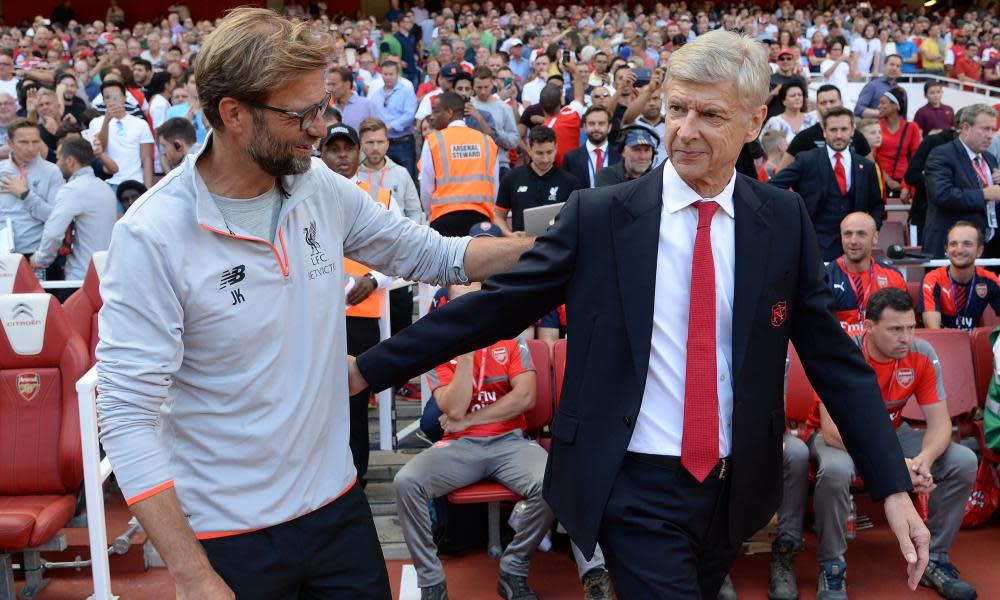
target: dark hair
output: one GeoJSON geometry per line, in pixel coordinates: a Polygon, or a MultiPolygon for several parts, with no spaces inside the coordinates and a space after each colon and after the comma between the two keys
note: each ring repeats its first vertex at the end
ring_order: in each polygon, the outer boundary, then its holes
{"type": "Polygon", "coordinates": [[[889,54],[884,58],[883,63],[887,62],[890,59],[894,58],[899,59],[901,65],[906,63],[905,62],[902,56],[898,54],[889,54]]]}
{"type": "Polygon", "coordinates": [[[192,123],[185,118],[181,117],[174,117],[163,122],[156,131],[156,135],[168,142],[172,142],[179,140],[192,145],[196,143],[196,131],[192,123]]]}
{"type": "Polygon", "coordinates": [[[485,66],[479,66],[474,69],[472,75],[473,79],[488,79],[492,81],[494,77],[492,72],[489,67],[485,66]]]}
{"type": "Polygon", "coordinates": [[[471,84],[474,84],[473,76],[468,73],[461,70],[451,78],[453,87],[460,81],[467,81],[471,84]]]}
{"type": "Polygon", "coordinates": [[[528,139],[529,145],[533,145],[543,143],[556,143],[556,139],[555,132],[550,128],[543,125],[536,125],[530,130],[528,139]]]}
{"type": "Polygon", "coordinates": [[[339,79],[343,82],[351,82],[353,78],[352,72],[348,68],[340,66],[342,67],[336,67],[329,70],[329,75],[337,75],[339,79]]]}
{"type": "Polygon", "coordinates": [[[124,194],[130,191],[138,191],[140,196],[146,192],[147,188],[140,182],[133,180],[127,180],[120,183],[116,191],[117,200],[121,203],[124,194]]]}
{"type": "Polygon", "coordinates": [[[139,57],[135,57],[131,59],[132,66],[143,65],[147,72],[152,72],[153,68],[151,62],[143,58],[139,57]]]}
{"type": "Polygon", "coordinates": [[[563,92],[562,88],[558,85],[548,84],[540,91],[539,102],[545,114],[551,115],[559,110],[562,102],[563,92]]]}
{"type": "Polygon", "coordinates": [[[982,230],[979,226],[972,222],[964,220],[959,220],[952,225],[948,230],[946,236],[945,245],[947,246],[948,241],[947,241],[950,236],[951,232],[957,228],[964,227],[969,227],[974,229],[977,233],[977,247],[982,247],[985,241],[984,234],[982,230]]]}
{"type": "Polygon", "coordinates": [[[837,86],[832,84],[825,84],[818,87],[816,95],[818,100],[819,95],[825,93],[832,91],[836,92],[838,96],[838,99],[842,99],[842,95],[841,92],[837,86]]]}
{"type": "Polygon", "coordinates": [[[603,106],[596,105],[592,105],[585,111],[583,117],[582,122],[586,123],[587,119],[591,114],[599,112],[604,112],[607,116],[610,123],[611,120],[611,116],[610,112],[603,106]]]}
{"type": "Polygon", "coordinates": [[[944,83],[939,80],[932,80],[925,81],[923,88],[925,96],[932,88],[937,87],[944,87],[944,83]]]}
{"type": "Polygon", "coordinates": [[[910,312],[914,310],[914,301],[907,291],[902,289],[890,287],[878,290],[870,296],[866,305],[866,310],[865,317],[873,322],[878,323],[881,319],[885,310],[889,309],[900,312],[910,312]]]}
{"type": "Polygon", "coordinates": [[[164,93],[168,84],[172,78],[170,74],[165,71],[158,71],[153,74],[145,93],[147,100],[151,100],[154,96],[164,93]]]}
{"type": "Polygon", "coordinates": [[[126,93],[126,89],[124,83],[120,81],[116,80],[105,80],[101,82],[100,91],[103,98],[104,90],[110,87],[114,87],[120,90],[124,96],[126,93]]]}
{"type": "Polygon", "coordinates": [[[901,87],[895,86],[887,92],[896,98],[898,102],[898,111],[902,119],[906,120],[907,112],[907,106],[908,104],[906,91],[901,87]]]}
{"type": "Polygon", "coordinates": [[[839,106],[830,109],[822,118],[822,125],[825,130],[829,119],[835,117],[841,117],[846,116],[850,117],[852,125],[854,124],[854,113],[849,109],[843,106],[839,106]]]}
{"type": "Polygon", "coordinates": [[[803,104],[801,108],[804,113],[808,103],[808,89],[804,81],[798,77],[794,77],[781,84],[778,95],[778,100],[781,104],[785,101],[788,91],[792,88],[797,88],[801,90],[803,97],[803,104]]]}
{"type": "Polygon", "coordinates": [[[455,116],[460,117],[464,115],[465,105],[465,99],[456,92],[451,91],[441,93],[434,99],[439,102],[444,110],[451,111],[455,116]]]}
{"type": "Polygon", "coordinates": [[[89,167],[94,159],[94,154],[92,145],[81,137],[74,136],[64,138],[59,142],[57,154],[65,156],[71,157],[83,167],[89,167]]]}

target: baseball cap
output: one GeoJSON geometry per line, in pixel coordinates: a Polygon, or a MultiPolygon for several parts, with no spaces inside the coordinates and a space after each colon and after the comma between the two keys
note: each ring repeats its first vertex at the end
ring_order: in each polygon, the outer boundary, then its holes
{"type": "Polygon", "coordinates": [[[472,226],[469,232],[469,236],[474,238],[477,237],[502,237],[503,235],[501,229],[494,223],[487,221],[482,222],[472,226]]]}
{"type": "Polygon", "coordinates": [[[461,70],[459,66],[453,63],[449,63],[449,64],[442,66],[440,72],[439,71],[440,76],[450,81],[454,81],[456,77],[461,70]]]}
{"type": "Polygon", "coordinates": [[[658,142],[650,132],[644,129],[633,129],[628,132],[625,142],[625,147],[632,147],[640,145],[648,145],[655,149],[658,145],[658,142]]]}
{"type": "Polygon", "coordinates": [[[515,46],[523,46],[523,43],[521,39],[514,37],[516,38],[511,38],[505,41],[501,44],[501,51],[507,52],[511,48],[515,46]]]}
{"type": "Polygon", "coordinates": [[[794,57],[794,53],[792,49],[788,48],[782,48],[777,54],[777,56],[780,57],[785,55],[792,56],[794,57]]]}
{"type": "Polygon", "coordinates": [[[321,144],[321,149],[324,148],[336,138],[341,137],[347,138],[350,142],[356,146],[360,145],[358,135],[354,129],[348,125],[341,123],[330,126],[326,137],[321,144]]]}

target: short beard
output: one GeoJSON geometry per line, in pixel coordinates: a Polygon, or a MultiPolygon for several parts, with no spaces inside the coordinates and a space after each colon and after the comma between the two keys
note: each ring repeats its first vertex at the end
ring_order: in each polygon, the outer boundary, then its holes
{"type": "Polygon", "coordinates": [[[260,111],[254,110],[253,115],[253,120],[256,133],[249,143],[244,146],[245,152],[257,165],[272,177],[280,177],[305,173],[311,167],[311,157],[299,158],[295,155],[295,144],[282,142],[271,135],[267,128],[263,115],[260,111]]]}
{"type": "Polygon", "coordinates": [[[595,146],[599,146],[603,144],[607,140],[608,136],[603,134],[599,135],[599,139],[596,139],[590,134],[587,135],[588,140],[595,146]]]}

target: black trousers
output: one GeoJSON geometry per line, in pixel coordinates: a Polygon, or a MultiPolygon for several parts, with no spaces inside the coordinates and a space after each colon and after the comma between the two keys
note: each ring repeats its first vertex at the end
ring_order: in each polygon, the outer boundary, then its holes
{"type": "Polygon", "coordinates": [[[700,484],[675,460],[675,464],[665,464],[629,452],[614,484],[601,524],[599,540],[613,584],[619,598],[636,599],[668,598],[672,600],[692,599],[715,600],[722,583],[734,562],[740,547],[729,542],[728,511],[729,479],[718,479],[718,468],[700,484]]]}
{"type": "Polygon", "coordinates": [[[482,222],[491,220],[479,212],[475,211],[464,210],[446,214],[430,222],[429,226],[443,236],[448,237],[461,237],[468,236],[472,226],[482,222]]]}
{"type": "Polygon", "coordinates": [[[395,335],[400,331],[412,324],[413,310],[413,295],[412,286],[391,290],[389,294],[390,314],[390,327],[391,335],[395,335]]]}
{"type": "Polygon", "coordinates": [[[327,505],[291,521],[248,533],[203,541],[202,545],[213,568],[234,592],[237,600],[326,600],[334,598],[390,600],[391,592],[383,556],[369,506],[360,486],[355,485],[341,497],[327,505]]]}
{"type": "MultiPolygon", "coordinates": [[[[368,407],[371,390],[367,388],[349,399],[350,409],[350,432],[349,443],[352,453],[354,463],[358,473],[358,480],[363,488],[366,483],[365,476],[367,472],[370,451],[369,440],[368,415],[368,407]]],[[[357,317],[346,317],[347,350],[350,355],[357,356],[378,344],[380,340],[379,323],[378,319],[357,317]]]]}

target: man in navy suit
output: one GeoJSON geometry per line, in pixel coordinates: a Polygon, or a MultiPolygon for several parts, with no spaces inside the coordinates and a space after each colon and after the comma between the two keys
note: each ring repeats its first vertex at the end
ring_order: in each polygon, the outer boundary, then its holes
{"type": "Polygon", "coordinates": [[[770,179],[768,183],[784,189],[791,189],[801,195],[814,227],[822,258],[826,262],[834,261],[843,254],[839,225],[847,215],[853,212],[863,212],[872,216],[878,229],[881,225],[884,207],[875,165],[849,147],[855,131],[853,112],[843,107],[834,107],[824,114],[822,124],[826,146],[798,154],[793,162],[770,179]]]}
{"type": "Polygon", "coordinates": [[[564,156],[562,168],[575,176],[580,184],[580,189],[594,188],[597,174],[604,167],[613,165],[621,161],[621,156],[617,149],[610,144],[608,139],[611,129],[611,119],[610,112],[602,106],[594,105],[587,109],[583,117],[583,125],[587,140],[585,144],[569,152],[564,156]]]}
{"type": "Polygon", "coordinates": [[[871,370],[836,320],[808,212],[799,195],[737,175],[734,167],[743,144],[756,138],[765,117],[770,72],[765,49],[751,38],[720,30],[705,34],[676,51],[669,62],[666,88],[668,161],[645,177],[624,184],[573,193],[551,230],[509,271],[486,280],[481,291],[461,297],[349,363],[350,389],[384,389],[459,354],[517,334],[544,314],[565,302],[568,320],[568,357],[560,405],[551,426],[552,444],[544,490],[546,501],[586,556],[600,543],[619,598],[714,598],[743,541],[768,522],[778,506],[782,489],[783,375],[789,340],[793,341],[811,381],[831,413],[872,497],[881,501],[908,564],[909,585],[914,590],[927,563],[929,534],[910,501],[911,479],[871,370]]]}
{"type": "Polygon", "coordinates": [[[974,223],[984,232],[986,247],[984,257],[1000,257],[1000,238],[997,234],[997,213],[996,202],[1000,200],[1000,174],[997,158],[987,152],[996,128],[997,114],[996,109],[984,104],[966,106],[961,112],[958,138],[931,151],[928,156],[924,174],[928,205],[923,251],[937,258],[944,258],[947,233],[953,224],[962,220],[974,223]]]}

